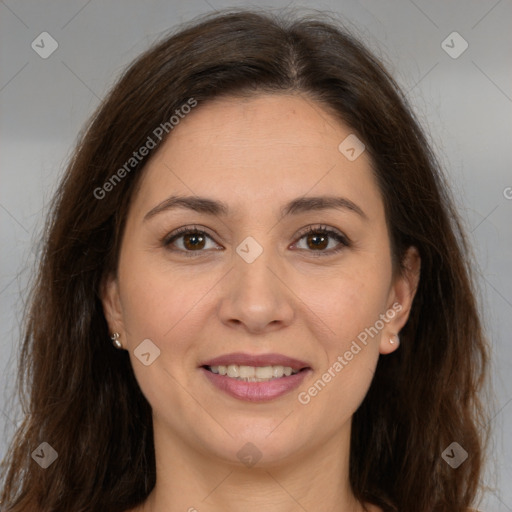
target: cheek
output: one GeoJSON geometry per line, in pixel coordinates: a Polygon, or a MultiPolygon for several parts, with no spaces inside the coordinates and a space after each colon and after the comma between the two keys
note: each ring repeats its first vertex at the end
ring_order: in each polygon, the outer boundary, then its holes
{"type": "Polygon", "coordinates": [[[325,342],[332,358],[332,351],[343,351],[348,350],[350,343],[374,324],[385,311],[388,299],[391,279],[391,273],[388,265],[381,263],[367,265],[363,268],[355,264],[338,272],[333,272],[328,279],[310,284],[308,293],[304,292],[308,305],[328,327],[325,342]]]}
{"type": "Polygon", "coordinates": [[[202,301],[217,280],[208,273],[182,269],[170,271],[169,267],[154,262],[157,258],[132,253],[130,259],[119,263],[119,279],[123,284],[121,291],[121,298],[127,345],[135,375],[143,393],[154,409],[165,415],[174,410],[175,416],[169,415],[168,421],[175,422],[174,418],[198,416],[198,422],[201,418],[196,404],[188,393],[181,393],[182,385],[189,378],[191,367],[195,359],[189,355],[197,350],[197,346],[204,338],[204,323],[200,317],[202,301]],[[137,360],[136,349],[145,339],[149,339],[161,350],[154,363],[146,366],[137,360]]]}
{"type": "Polygon", "coordinates": [[[121,294],[124,322],[129,344],[133,348],[145,338],[150,338],[163,349],[171,338],[173,342],[173,351],[180,351],[180,339],[186,340],[188,336],[181,336],[180,331],[186,329],[189,334],[195,330],[194,310],[215,283],[214,277],[207,272],[184,268],[177,270],[161,264],[155,264],[156,258],[142,254],[138,257],[133,254],[129,261],[120,264],[119,279],[123,284],[121,294]]]}
{"type": "MultiPolygon", "coordinates": [[[[317,304],[310,309],[321,312],[323,321],[329,326],[329,335],[318,339],[318,348],[322,347],[321,365],[311,380],[298,391],[297,400],[309,413],[303,416],[303,428],[313,431],[319,428],[317,422],[319,418],[330,418],[320,427],[327,432],[333,433],[353,415],[363,400],[371,384],[379,355],[380,332],[369,331],[379,320],[379,316],[386,311],[387,287],[384,280],[370,279],[367,273],[365,278],[353,274],[332,281],[324,293],[318,293],[313,299],[317,304]]],[[[378,273],[371,276],[376,277],[378,273]]]]}
{"type": "Polygon", "coordinates": [[[332,419],[337,418],[337,423],[345,421],[357,409],[364,398],[371,383],[379,355],[379,343],[384,323],[380,320],[386,309],[391,279],[391,266],[389,260],[374,258],[368,258],[365,265],[361,264],[365,259],[359,258],[339,272],[335,273],[320,286],[316,285],[311,288],[315,292],[309,296],[308,305],[321,316],[323,322],[329,327],[328,334],[320,339],[323,352],[321,365],[313,381],[308,382],[308,386],[301,389],[302,394],[298,401],[310,408],[311,413],[316,410],[320,418],[327,413],[332,419]]]}

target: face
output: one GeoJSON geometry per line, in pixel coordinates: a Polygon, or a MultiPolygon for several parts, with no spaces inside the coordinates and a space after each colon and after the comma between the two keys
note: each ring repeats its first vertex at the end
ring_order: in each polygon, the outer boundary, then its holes
{"type": "MultiPolygon", "coordinates": [[[[153,410],[155,433],[204,457],[239,463],[245,451],[262,453],[261,464],[298,459],[330,443],[343,443],[350,431],[350,420],[369,388],[380,353],[384,357],[397,346],[389,341],[406,322],[417,279],[394,275],[383,201],[365,151],[357,157],[341,143],[353,132],[311,100],[298,95],[269,95],[222,99],[200,105],[183,119],[147,165],[128,214],[117,274],[107,279],[102,300],[111,331],[120,333],[124,348],[128,350],[136,377],[153,410]],[[169,197],[191,199],[173,204],[169,197]]],[[[418,261],[410,250],[411,269],[418,261]]]]}

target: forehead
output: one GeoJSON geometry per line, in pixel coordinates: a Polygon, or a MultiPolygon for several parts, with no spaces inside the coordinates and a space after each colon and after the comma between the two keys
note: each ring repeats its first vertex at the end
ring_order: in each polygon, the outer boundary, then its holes
{"type": "Polygon", "coordinates": [[[250,98],[228,97],[200,104],[175,127],[168,138],[146,165],[136,204],[136,208],[147,209],[172,194],[198,195],[221,199],[230,205],[230,213],[241,215],[245,212],[255,214],[250,205],[267,206],[277,212],[286,200],[307,195],[342,194],[355,202],[364,202],[369,213],[382,214],[382,203],[367,151],[351,161],[339,148],[341,143],[354,135],[350,128],[328,113],[320,104],[305,96],[282,94],[261,94],[250,98]]]}

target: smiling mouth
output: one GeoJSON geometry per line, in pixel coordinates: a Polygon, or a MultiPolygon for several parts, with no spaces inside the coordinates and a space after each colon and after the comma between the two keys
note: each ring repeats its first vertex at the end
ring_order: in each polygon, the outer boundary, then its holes
{"type": "Polygon", "coordinates": [[[204,366],[202,367],[204,368],[212,373],[228,377],[235,380],[246,382],[265,382],[288,377],[308,369],[306,367],[299,370],[286,366],[277,365],[269,366],[251,366],[231,364],[232,365],[204,366]]]}

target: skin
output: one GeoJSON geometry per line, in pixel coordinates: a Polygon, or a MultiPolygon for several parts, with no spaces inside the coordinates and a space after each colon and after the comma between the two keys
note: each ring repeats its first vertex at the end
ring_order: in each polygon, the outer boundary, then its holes
{"type": "MultiPolygon", "coordinates": [[[[137,511],[156,512],[175,510],[207,512],[228,511],[363,511],[350,490],[348,475],[351,419],[368,390],[378,359],[399,347],[389,342],[406,322],[419,278],[420,262],[416,248],[410,248],[405,261],[407,269],[403,275],[394,275],[383,203],[367,151],[351,162],[337,148],[352,131],[310,99],[302,95],[262,94],[248,98],[222,98],[196,107],[173,131],[146,166],[140,187],[132,199],[121,250],[117,275],[106,278],[103,289],[103,306],[111,332],[119,332],[124,348],[129,351],[136,377],[153,410],[157,479],[153,492],[137,511]],[[275,352],[306,361],[312,370],[299,389],[265,403],[252,403],[231,397],[214,387],[198,368],[202,361],[231,352],[264,353],[275,352]],[[296,395],[312,386],[364,330],[373,324],[397,302],[402,308],[323,389],[304,406],[296,395]],[[197,195],[225,201],[231,212],[225,217],[179,209],[163,211],[144,221],[144,215],[171,195],[197,195]],[[309,211],[279,219],[280,206],[297,197],[340,195],[359,205],[366,218],[350,210],[309,211]],[[340,244],[333,238],[319,250],[303,234],[304,227],[321,225],[344,234],[353,242],[336,253],[328,252],[340,244]],[[209,237],[191,258],[182,254],[195,248],[182,237],[166,248],[160,240],[183,225],[203,229],[209,237]],[[147,337],[162,351],[150,366],[142,365],[133,351],[147,337]],[[248,263],[235,252],[238,245],[250,235],[264,250],[253,263],[248,263]],[[256,465],[247,468],[236,455],[247,442],[252,442],[263,455],[256,465]]],[[[372,512],[380,509],[367,505],[372,512]]]]}

